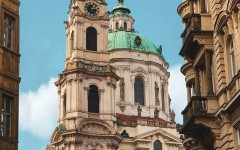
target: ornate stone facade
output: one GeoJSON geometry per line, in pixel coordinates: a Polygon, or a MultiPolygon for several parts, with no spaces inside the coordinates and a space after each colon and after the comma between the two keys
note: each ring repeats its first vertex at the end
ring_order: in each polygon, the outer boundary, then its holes
{"type": "Polygon", "coordinates": [[[239,75],[239,54],[240,50],[239,33],[239,22],[240,2],[237,0],[186,0],[178,7],[178,12],[182,18],[185,28],[183,34],[182,33],[183,45],[180,54],[184,59],[184,63],[181,69],[186,78],[187,95],[188,99],[188,104],[182,113],[184,119],[184,123],[179,132],[185,135],[184,145],[186,149],[215,149],[219,150],[228,149],[233,149],[235,150],[240,148],[239,136],[240,122],[240,118],[239,75]]]}
{"type": "Polygon", "coordinates": [[[77,0],[71,2],[69,10],[69,18],[66,22],[67,50],[66,67],[56,83],[58,88],[59,102],[59,109],[58,126],[54,132],[51,139],[51,144],[46,148],[49,150],[73,150],[77,149],[90,150],[113,150],[117,149],[124,150],[128,149],[143,150],[169,149],[174,150],[179,150],[183,149],[180,137],[176,130],[175,117],[173,110],[170,113],[170,99],[168,93],[168,80],[170,75],[168,71],[168,64],[162,55],[161,47],[157,47],[140,34],[134,31],[134,20],[130,13],[131,11],[124,4],[124,0],[119,0],[117,5],[110,14],[106,10],[106,3],[102,0],[77,0]]]}
{"type": "Polygon", "coordinates": [[[20,56],[19,45],[19,9],[20,3],[18,0],[12,1],[14,0],[0,0],[0,150],[18,150],[18,126],[19,104],[19,82],[20,84],[19,69],[20,56]]]}

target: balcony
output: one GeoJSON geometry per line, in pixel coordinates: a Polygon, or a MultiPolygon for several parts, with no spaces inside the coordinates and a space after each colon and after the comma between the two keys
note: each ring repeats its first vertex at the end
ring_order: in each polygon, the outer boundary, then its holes
{"type": "Polygon", "coordinates": [[[183,38],[183,42],[185,42],[190,33],[190,32],[195,31],[201,31],[201,18],[200,14],[192,14],[190,17],[188,22],[183,33],[182,32],[181,38],[183,38]]]}
{"type": "Polygon", "coordinates": [[[182,34],[181,33],[181,37],[183,41],[183,46],[180,52],[180,55],[188,57],[192,59],[197,55],[203,46],[208,45],[212,45],[213,43],[213,32],[211,15],[207,14],[192,14],[188,19],[188,21],[182,34]]]}
{"type": "Polygon", "coordinates": [[[207,115],[207,98],[205,97],[197,96],[193,96],[190,101],[186,107],[182,112],[183,117],[184,125],[188,123],[191,118],[196,117],[202,117],[207,115]]]}

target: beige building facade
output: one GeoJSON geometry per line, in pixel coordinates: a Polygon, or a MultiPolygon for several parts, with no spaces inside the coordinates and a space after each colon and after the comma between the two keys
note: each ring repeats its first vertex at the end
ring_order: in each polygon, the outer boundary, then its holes
{"type": "Polygon", "coordinates": [[[181,71],[185,76],[187,92],[188,104],[182,113],[183,115],[184,123],[180,130],[180,134],[184,134],[185,138],[183,142],[185,148],[190,150],[197,149],[205,149],[210,150],[214,149],[219,150],[240,150],[240,144],[240,83],[239,85],[240,55],[240,33],[240,1],[236,0],[184,0],[178,8],[178,12],[182,18],[184,26],[184,31],[181,36],[183,41],[183,45],[180,54],[184,59],[184,63],[181,69],[181,71]]]}
{"type": "Polygon", "coordinates": [[[175,115],[174,111],[170,109],[170,100],[168,92],[168,80],[170,76],[168,70],[168,64],[162,54],[162,48],[156,46],[150,41],[139,33],[134,31],[134,19],[131,15],[131,10],[126,7],[123,0],[118,0],[117,6],[113,8],[112,12],[107,12],[106,4],[104,0],[77,0],[71,2],[68,13],[69,17],[66,22],[66,33],[67,41],[65,70],[60,74],[56,85],[58,88],[58,104],[59,108],[58,125],[51,138],[51,143],[46,150],[75,150],[77,149],[88,150],[179,150],[184,149],[179,134],[176,130],[175,115]]]}
{"type": "Polygon", "coordinates": [[[19,82],[20,84],[19,69],[20,56],[19,47],[19,10],[20,2],[17,0],[0,0],[0,150],[18,150],[18,125],[19,103],[19,82]]]}

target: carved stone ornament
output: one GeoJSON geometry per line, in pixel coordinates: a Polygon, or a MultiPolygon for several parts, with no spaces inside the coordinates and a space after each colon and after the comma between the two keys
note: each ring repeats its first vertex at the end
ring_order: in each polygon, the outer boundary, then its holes
{"type": "Polygon", "coordinates": [[[125,111],[126,107],[125,105],[121,103],[119,106],[120,109],[123,113],[125,111]]]}
{"type": "Polygon", "coordinates": [[[154,114],[154,118],[159,118],[159,110],[156,108],[155,107],[154,114]]]}
{"type": "Polygon", "coordinates": [[[138,113],[138,116],[140,119],[142,110],[140,106],[140,104],[137,109],[138,113]]]}
{"type": "Polygon", "coordinates": [[[104,134],[106,135],[111,134],[111,131],[106,127],[100,124],[94,123],[90,123],[83,125],[80,129],[79,128],[80,132],[92,134],[96,134],[101,135],[99,134],[104,134]]]}
{"type": "Polygon", "coordinates": [[[120,89],[120,97],[121,101],[124,101],[125,95],[125,87],[124,78],[121,78],[120,81],[120,85],[119,83],[120,89]]]}
{"type": "Polygon", "coordinates": [[[155,97],[156,103],[159,102],[159,96],[158,98],[159,94],[159,88],[156,82],[155,83],[155,97]]]}

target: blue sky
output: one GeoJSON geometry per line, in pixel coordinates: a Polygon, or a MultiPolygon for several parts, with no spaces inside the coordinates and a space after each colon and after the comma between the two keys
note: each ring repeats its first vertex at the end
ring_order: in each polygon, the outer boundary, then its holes
{"type": "MultiPolygon", "coordinates": [[[[65,53],[65,26],[63,23],[67,18],[67,13],[70,0],[21,0],[21,9],[20,13],[21,21],[21,77],[22,79],[20,87],[20,121],[19,150],[42,150],[48,144],[53,130],[56,126],[57,112],[57,92],[53,84],[58,74],[63,71],[64,67],[65,53]]],[[[163,45],[163,53],[170,66],[171,77],[169,90],[172,101],[172,107],[177,111],[177,121],[181,123],[181,118],[180,111],[185,103],[185,95],[184,79],[178,69],[184,60],[178,54],[181,47],[181,40],[180,35],[183,29],[181,19],[177,13],[177,8],[182,0],[125,0],[125,4],[131,9],[135,21],[135,29],[150,40],[157,45],[163,45]]],[[[117,0],[107,0],[109,12],[117,4],[117,0]]]]}

